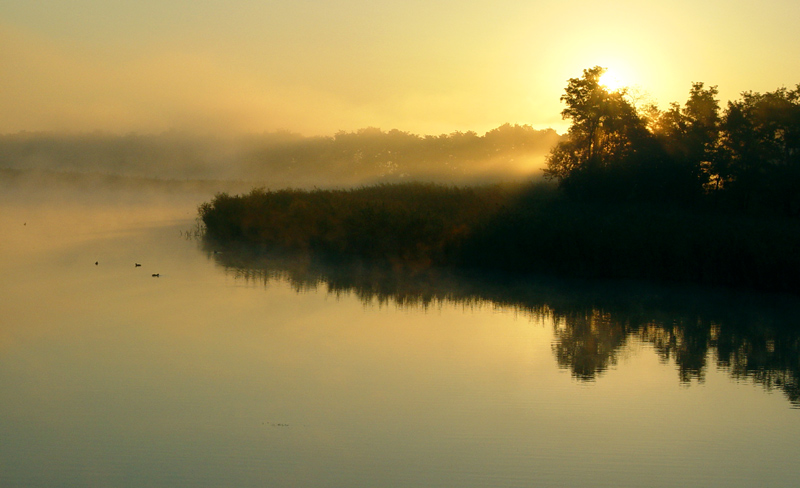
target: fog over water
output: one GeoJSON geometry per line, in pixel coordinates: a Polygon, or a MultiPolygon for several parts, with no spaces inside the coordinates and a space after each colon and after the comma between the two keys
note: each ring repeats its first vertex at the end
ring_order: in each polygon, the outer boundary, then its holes
{"type": "Polygon", "coordinates": [[[0,135],[0,169],[93,173],[144,178],[191,180],[230,180],[245,181],[272,187],[327,187],[416,180],[435,181],[451,184],[468,184],[537,178],[541,176],[545,156],[561,137],[553,130],[537,130],[527,126],[505,124],[482,135],[472,132],[422,136],[394,129],[365,128],[354,132],[339,132],[331,136],[305,137],[299,134],[284,132],[244,135],[203,135],[173,132],[159,134],[63,133],[21,133],[0,135]]]}

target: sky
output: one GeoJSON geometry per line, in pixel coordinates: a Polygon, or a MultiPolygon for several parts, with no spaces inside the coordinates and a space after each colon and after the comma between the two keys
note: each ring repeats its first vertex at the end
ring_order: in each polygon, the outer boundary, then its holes
{"type": "Polygon", "coordinates": [[[718,86],[722,105],[748,90],[764,92],[800,84],[800,3],[795,0],[618,1],[404,0],[282,0],[0,0],[0,134],[24,131],[91,131],[155,133],[171,130],[207,132],[258,132],[286,130],[312,136],[375,127],[432,135],[472,130],[481,134],[507,122],[565,131],[560,98],[568,79],[595,65],[606,67],[620,82],[646,94],[664,108],[672,101],[685,102],[693,81],[718,86]]]}

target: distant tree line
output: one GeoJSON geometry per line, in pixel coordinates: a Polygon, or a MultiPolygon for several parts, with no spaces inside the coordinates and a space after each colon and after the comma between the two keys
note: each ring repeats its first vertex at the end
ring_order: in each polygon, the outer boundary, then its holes
{"type": "Polygon", "coordinates": [[[562,138],[552,129],[537,130],[528,125],[505,124],[480,136],[474,132],[456,132],[434,136],[422,136],[394,129],[385,131],[373,127],[350,132],[341,131],[332,136],[307,137],[285,131],[239,136],[201,136],[172,132],[154,135],[138,134],[116,135],[102,132],[71,134],[25,132],[0,136],[0,168],[110,173],[128,176],[180,179],[232,179],[259,182],[274,187],[350,186],[359,184],[421,180],[464,184],[525,178],[540,171],[547,154],[562,138]]]}
{"type": "Polygon", "coordinates": [[[692,84],[687,102],[682,106],[674,102],[664,112],[653,105],[636,109],[624,90],[610,91],[600,83],[604,68],[585,69],[582,77],[570,79],[561,100],[567,105],[561,116],[572,121],[567,137],[553,149],[547,160],[546,176],[555,180],[573,197],[604,200],[689,202],[714,201],[727,207],[749,212],[764,210],[792,215],[800,214],[800,86],[792,90],[781,88],[769,93],[744,92],[740,100],[729,102],[723,111],[720,107],[717,87],[698,82],[692,84]]]}
{"type": "Polygon", "coordinates": [[[290,137],[269,144],[255,145],[248,157],[246,174],[267,177],[269,172],[277,172],[294,181],[303,181],[309,170],[335,181],[353,184],[372,182],[393,182],[420,180],[463,184],[529,177],[540,169],[549,150],[562,139],[553,129],[537,130],[528,125],[505,124],[480,136],[472,131],[422,136],[394,129],[387,131],[372,127],[352,132],[340,131],[331,137],[295,138],[290,137]]]}

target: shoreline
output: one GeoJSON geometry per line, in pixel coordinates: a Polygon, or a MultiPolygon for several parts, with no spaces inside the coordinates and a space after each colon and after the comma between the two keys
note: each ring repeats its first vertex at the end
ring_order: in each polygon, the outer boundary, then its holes
{"type": "Polygon", "coordinates": [[[254,190],[247,194],[233,196],[223,193],[200,206],[199,213],[209,237],[220,242],[237,242],[271,250],[308,252],[340,259],[361,259],[396,268],[446,267],[505,272],[515,274],[540,274],[575,278],[640,280],[658,283],[679,283],[731,287],[773,292],[800,293],[800,258],[795,251],[800,243],[800,221],[786,217],[741,215],[715,209],[669,205],[603,204],[568,200],[549,184],[490,185],[478,187],[455,187],[423,183],[369,186],[350,190],[254,190]]]}

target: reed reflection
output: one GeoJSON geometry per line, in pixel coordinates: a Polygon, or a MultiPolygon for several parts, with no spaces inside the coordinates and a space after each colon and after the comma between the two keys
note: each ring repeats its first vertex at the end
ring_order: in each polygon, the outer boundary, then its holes
{"type": "Polygon", "coordinates": [[[309,255],[277,255],[246,248],[223,248],[209,241],[203,241],[204,251],[236,279],[265,286],[286,281],[299,293],[322,289],[334,296],[355,295],[365,304],[392,305],[425,309],[443,303],[452,303],[466,307],[493,306],[507,307],[535,319],[547,318],[552,320],[554,331],[553,353],[560,368],[569,369],[575,379],[585,382],[594,381],[615,364],[629,342],[637,340],[651,345],[664,363],[674,362],[681,383],[703,382],[710,366],[725,371],[734,379],[750,381],[770,391],[780,390],[795,408],[800,408],[800,330],[795,297],[762,295],[726,290],[657,287],[635,283],[605,283],[569,281],[544,278],[516,278],[505,275],[430,269],[391,269],[358,262],[338,263],[322,260],[309,255]]]}

